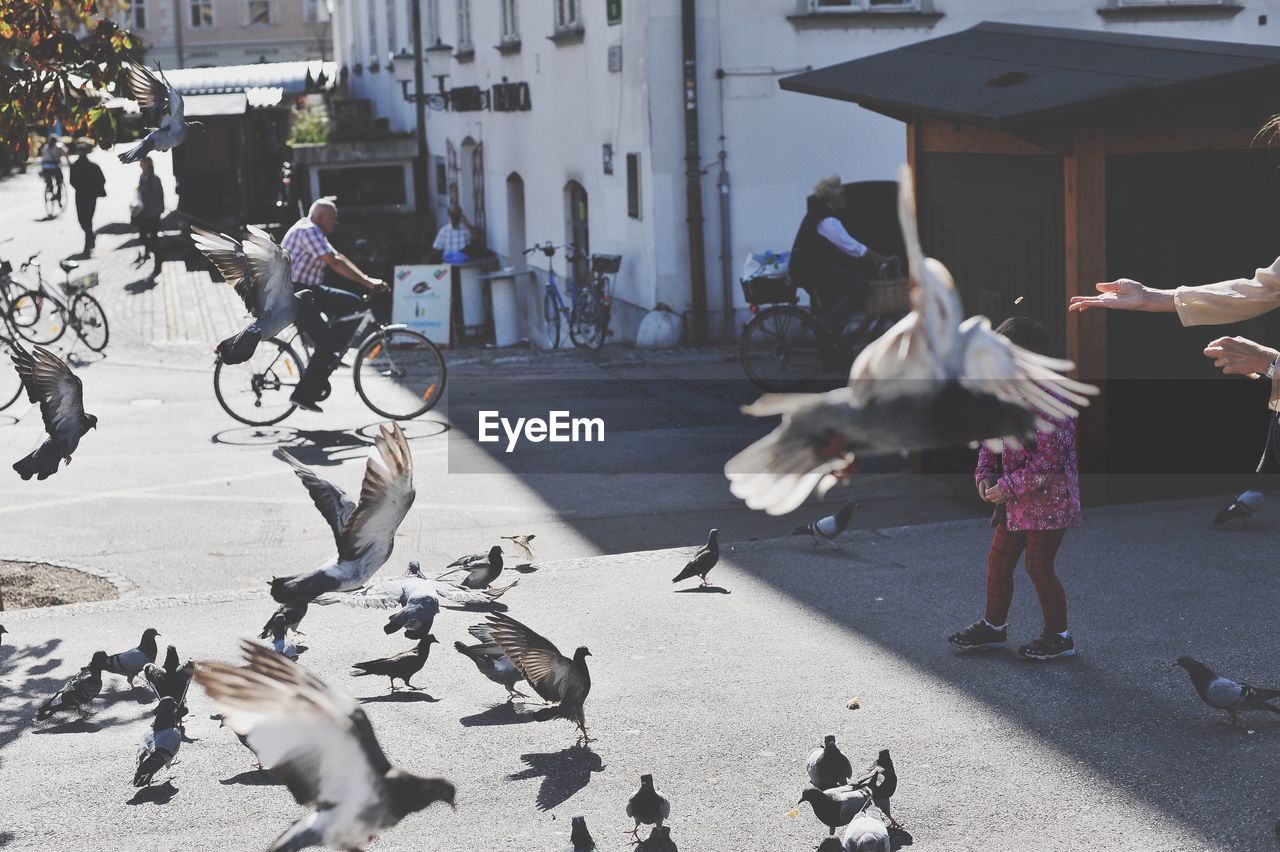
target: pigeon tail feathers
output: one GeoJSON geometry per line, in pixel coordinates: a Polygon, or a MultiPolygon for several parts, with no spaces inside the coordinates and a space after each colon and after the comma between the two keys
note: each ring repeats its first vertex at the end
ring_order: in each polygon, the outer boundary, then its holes
{"type": "Polygon", "coordinates": [[[261,339],[260,334],[252,324],[244,330],[223,340],[217,345],[216,350],[224,364],[233,365],[244,363],[252,357],[261,339]]]}
{"type": "Polygon", "coordinates": [[[282,604],[309,602],[326,593],[338,589],[341,584],[337,579],[320,572],[314,572],[310,574],[273,578],[270,585],[272,599],[282,604]]]}
{"type": "Polygon", "coordinates": [[[57,472],[62,457],[51,441],[46,441],[25,457],[14,463],[12,467],[24,481],[28,481],[33,475],[41,482],[57,472]]]}
{"type": "Polygon", "coordinates": [[[133,163],[138,161],[149,154],[154,149],[154,144],[149,135],[141,140],[138,144],[119,155],[119,160],[123,163],[133,163]]]}

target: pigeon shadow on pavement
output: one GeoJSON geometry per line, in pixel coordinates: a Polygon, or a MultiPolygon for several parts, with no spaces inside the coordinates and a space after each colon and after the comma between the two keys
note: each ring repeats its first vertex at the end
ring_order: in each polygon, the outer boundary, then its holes
{"type": "Polygon", "coordinates": [[[843,852],[844,847],[840,837],[831,836],[824,839],[816,848],[816,852],[843,852]]]}
{"type": "Polygon", "coordinates": [[[509,608],[508,605],[500,601],[489,601],[491,602],[473,603],[465,604],[441,605],[441,609],[462,612],[489,613],[494,612],[507,612],[509,608]]]}
{"type": "Polygon", "coordinates": [[[890,828],[889,830],[891,849],[897,850],[903,847],[912,846],[914,843],[914,837],[910,832],[904,829],[898,829],[890,828]]]}
{"type": "Polygon", "coordinates": [[[541,569],[536,564],[530,563],[523,563],[513,567],[513,570],[521,574],[527,574],[534,573],[541,569]]]}
{"type": "Polygon", "coordinates": [[[634,848],[638,850],[648,850],[648,852],[678,852],[678,847],[671,838],[671,826],[664,826],[660,828],[655,827],[648,837],[636,844],[634,848]]]}
{"type": "Polygon", "coordinates": [[[359,698],[359,703],[379,703],[383,702],[398,703],[416,703],[421,702],[436,703],[442,700],[425,692],[417,691],[400,690],[366,697],[359,698]]]}
{"type": "Polygon", "coordinates": [[[515,709],[512,703],[507,702],[495,705],[481,712],[469,716],[461,717],[458,722],[465,727],[482,727],[532,723],[536,721],[531,715],[520,715],[515,709]]]}
{"type": "Polygon", "coordinates": [[[137,295],[148,291],[155,288],[159,282],[159,278],[147,276],[125,284],[123,290],[132,295],[137,295]]]}
{"type": "Polygon", "coordinates": [[[160,784],[151,785],[142,788],[131,798],[126,802],[130,805],[151,804],[164,805],[169,803],[180,790],[169,779],[160,784]]]}
{"type": "Polygon", "coordinates": [[[551,810],[566,801],[589,784],[592,774],[602,772],[605,768],[600,756],[588,747],[578,744],[558,752],[546,753],[528,753],[520,756],[527,768],[508,776],[508,780],[515,781],[542,778],[536,798],[537,808],[542,811],[551,810]]]}
{"type": "Polygon", "coordinates": [[[699,594],[732,594],[728,589],[714,585],[700,586],[680,589],[676,589],[676,593],[681,594],[686,594],[690,593],[699,594]]]}
{"type": "Polygon", "coordinates": [[[9,845],[17,838],[13,833],[5,831],[0,831],[0,849],[9,845]]]}
{"type": "Polygon", "coordinates": [[[220,785],[268,786],[280,786],[281,782],[266,769],[248,769],[229,778],[219,780],[220,785]]]}

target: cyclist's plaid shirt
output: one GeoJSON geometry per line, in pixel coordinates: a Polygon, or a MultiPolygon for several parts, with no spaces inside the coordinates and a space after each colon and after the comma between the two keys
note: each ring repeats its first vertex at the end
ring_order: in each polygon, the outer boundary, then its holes
{"type": "Polygon", "coordinates": [[[290,228],[282,241],[281,246],[290,256],[293,282],[300,285],[314,286],[323,284],[325,263],[321,256],[336,252],[318,225],[307,218],[302,218],[290,228]]]}

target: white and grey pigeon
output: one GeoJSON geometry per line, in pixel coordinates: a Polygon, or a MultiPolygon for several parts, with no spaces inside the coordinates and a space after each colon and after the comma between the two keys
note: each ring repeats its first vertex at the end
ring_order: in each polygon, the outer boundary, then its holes
{"type": "Polygon", "coordinates": [[[193,243],[217,268],[222,277],[235,289],[254,319],[248,326],[238,333],[218,343],[216,350],[224,363],[233,365],[245,362],[253,355],[259,342],[274,336],[294,322],[296,314],[290,256],[267,233],[251,225],[247,226],[247,237],[243,243],[229,236],[192,225],[191,230],[193,243]]]}
{"type": "Polygon", "coordinates": [[[82,382],[58,356],[41,346],[34,346],[34,355],[15,340],[10,342],[11,358],[30,402],[39,406],[47,438],[33,451],[11,466],[25,482],[34,476],[41,481],[56,473],[64,460],[68,466],[81,438],[91,429],[97,429],[98,418],[84,411],[82,382]]]}
{"type": "Polygon", "coordinates": [[[806,766],[810,781],[818,790],[826,790],[847,784],[852,773],[852,768],[848,758],[838,749],[835,735],[827,735],[822,746],[812,749],[808,756],[806,766]]]}
{"type": "Polygon", "coordinates": [[[823,394],[768,394],[742,410],[755,417],[781,416],[782,424],[725,463],[731,491],[750,507],[778,515],[797,509],[815,488],[822,494],[850,471],[858,453],[896,452],[984,442],[990,447],[1019,446],[1034,439],[1037,427],[1050,428],[1049,419],[1072,418],[1098,389],[1066,377],[1073,363],[1043,356],[1021,348],[993,331],[987,317],[964,318],[962,302],[948,271],[940,262],[923,254],[917,228],[911,169],[904,166],[899,175],[899,217],[909,260],[912,311],[857,356],[845,386],[823,394]]]}
{"type": "Polygon", "coordinates": [[[293,852],[316,845],[346,850],[362,850],[382,832],[395,826],[405,817],[441,800],[454,807],[455,786],[443,778],[421,777],[389,763],[364,712],[350,694],[328,684],[260,644],[246,640],[241,643],[248,667],[212,661],[201,664],[195,677],[222,712],[224,724],[243,737],[259,759],[287,787],[299,804],[315,809],[298,820],[273,842],[268,852],[293,852]]]}
{"type": "Polygon", "coordinates": [[[1234,725],[1240,712],[1251,710],[1262,710],[1280,715],[1280,707],[1268,703],[1280,698],[1280,690],[1260,687],[1245,683],[1239,683],[1217,674],[1205,664],[1189,656],[1181,656],[1173,664],[1186,670],[1197,692],[1204,703],[1212,707],[1226,711],[1229,715],[1226,724],[1234,725]]]}
{"type": "Polygon", "coordinates": [[[172,150],[186,139],[192,127],[205,131],[204,123],[198,121],[186,122],[184,115],[184,102],[181,93],[171,85],[157,64],[159,77],[144,65],[133,61],[129,65],[129,82],[133,97],[139,103],[146,125],[154,128],[137,144],[118,156],[122,163],[133,163],[154,151],[161,152],[172,150]]]}
{"type": "Polygon", "coordinates": [[[536,535],[532,534],[522,534],[524,535],[504,536],[499,537],[506,541],[510,541],[521,557],[525,560],[525,564],[531,563],[535,557],[532,549],[531,542],[535,539],[536,535]]]}
{"type": "Polygon", "coordinates": [[[271,596],[279,603],[303,603],[329,592],[351,591],[365,584],[385,563],[392,553],[395,534],[415,499],[412,457],[405,437],[398,423],[393,423],[390,430],[382,426],[374,444],[379,458],[371,456],[367,462],[358,505],[340,488],[317,474],[283,450],[277,449],[275,455],[289,464],[307,489],[316,507],[332,529],[338,552],[318,568],[300,575],[274,578],[271,582],[271,596]]]}
{"type": "Polygon", "coordinates": [[[181,746],[182,734],[179,728],[178,704],[173,697],[164,697],[157,705],[150,732],[145,736],[136,756],[133,784],[136,787],[150,786],[156,773],[171,765],[181,746]]]}
{"type": "Polygon", "coordinates": [[[346,594],[331,594],[322,596],[314,602],[323,606],[337,603],[358,608],[383,610],[394,609],[383,629],[388,635],[403,629],[407,638],[417,640],[429,633],[439,611],[438,588],[437,583],[423,576],[418,562],[410,562],[407,570],[398,577],[381,580],[346,594]]]}
{"type": "Polygon", "coordinates": [[[628,833],[639,843],[638,835],[641,825],[653,825],[652,833],[662,828],[665,820],[669,818],[671,807],[670,799],[656,788],[651,774],[643,774],[640,779],[640,788],[629,798],[626,808],[626,815],[634,820],[634,828],[628,833]]]}
{"type": "Polygon", "coordinates": [[[291,660],[296,661],[302,653],[306,651],[308,647],[298,645],[287,636],[288,626],[287,617],[282,614],[276,614],[268,625],[272,649],[291,660]]]}
{"type": "Polygon", "coordinates": [[[844,852],[891,852],[892,848],[891,840],[884,816],[875,804],[867,804],[847,825],[842,836],[842,844],[844,852]]]}
{"type": "Polygon", "coordinates": [[[473,554],[459,558],[447,566],[448,570],[436,578],[440,579],[463,571],[467,575],[458,582],[462,586],[472,589],[487,589],[501,574],[504,566],[502,547],[494,544],[486,554],[473,554]]]}
{"type": "Polygon", "coordinates": [[[822,541],[832,542],[847,530],[853,511],[857,505],[852,502],[846,502],[837,512],[805,525],[800,526],[793,530],[793,535],[809,534],[815,543],[822,541]]]}
{"type": "Polygon", "coordinates": [[[468,632],[480,642],[476,645],[468,646],[460,641],[455,641],[454,646],[457,651],[470,659],[484,676],[491,681],[504,687],[508,694],[508,701],[513,701],[517,697],[527,698],[528,696],[517,689],[515,685],[525,680],[524,676],[511,662],[502,650],[494,641],[489,626],[483,623],[469,627],[468,632]]]}
{"type": "Polygon", "coordinates": [[[160,634],[155,628],[147,628],[142,635],[139,645],[126,651],[110,656],[105,667],[107,671],[127,678],[130,687],[134,686],[134,679],[141,674],[147,665],[155,663],[158,650],[156,639],[160,634]]]}

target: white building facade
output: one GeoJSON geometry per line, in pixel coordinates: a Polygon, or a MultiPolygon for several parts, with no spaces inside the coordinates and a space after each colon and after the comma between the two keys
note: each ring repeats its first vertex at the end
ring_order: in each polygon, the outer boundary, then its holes
{"type": "Polygon", "coordinates": [[[334,58],[347,69],[351,95],[371,99],[396,130],[413,132],[416,114],[392,76],[389,55],[413,48],[410,3],[420,2],[425,46],[439,43],[453,47],[446,90],[503,86],[503,109],[427,111],[430,192],[441,219],[452,193],[504,262],[521,265],[521,249],[540,241],[587,243],[590,251],[624,256],[615,286],[614,339],[631,340],[643,315],[661,302],[685,317],[686,339],[696,339],[687,201],[684,67],[681,12],[686,1],[695,8],[697,98],[708,339],[723,340],[737,332],[744,308],[736,279],[747,252],[789,248],[813,184],[824,175],[839,174],[844,181],[891,180],[907,152],[903,125],[857,107],[779,90],[779,76],[845,61],[993,21],[1248,43],[1272,43],[1280,26],[1280,0],[1226,2],[1166,0],[334,0],[334,58]]]}

